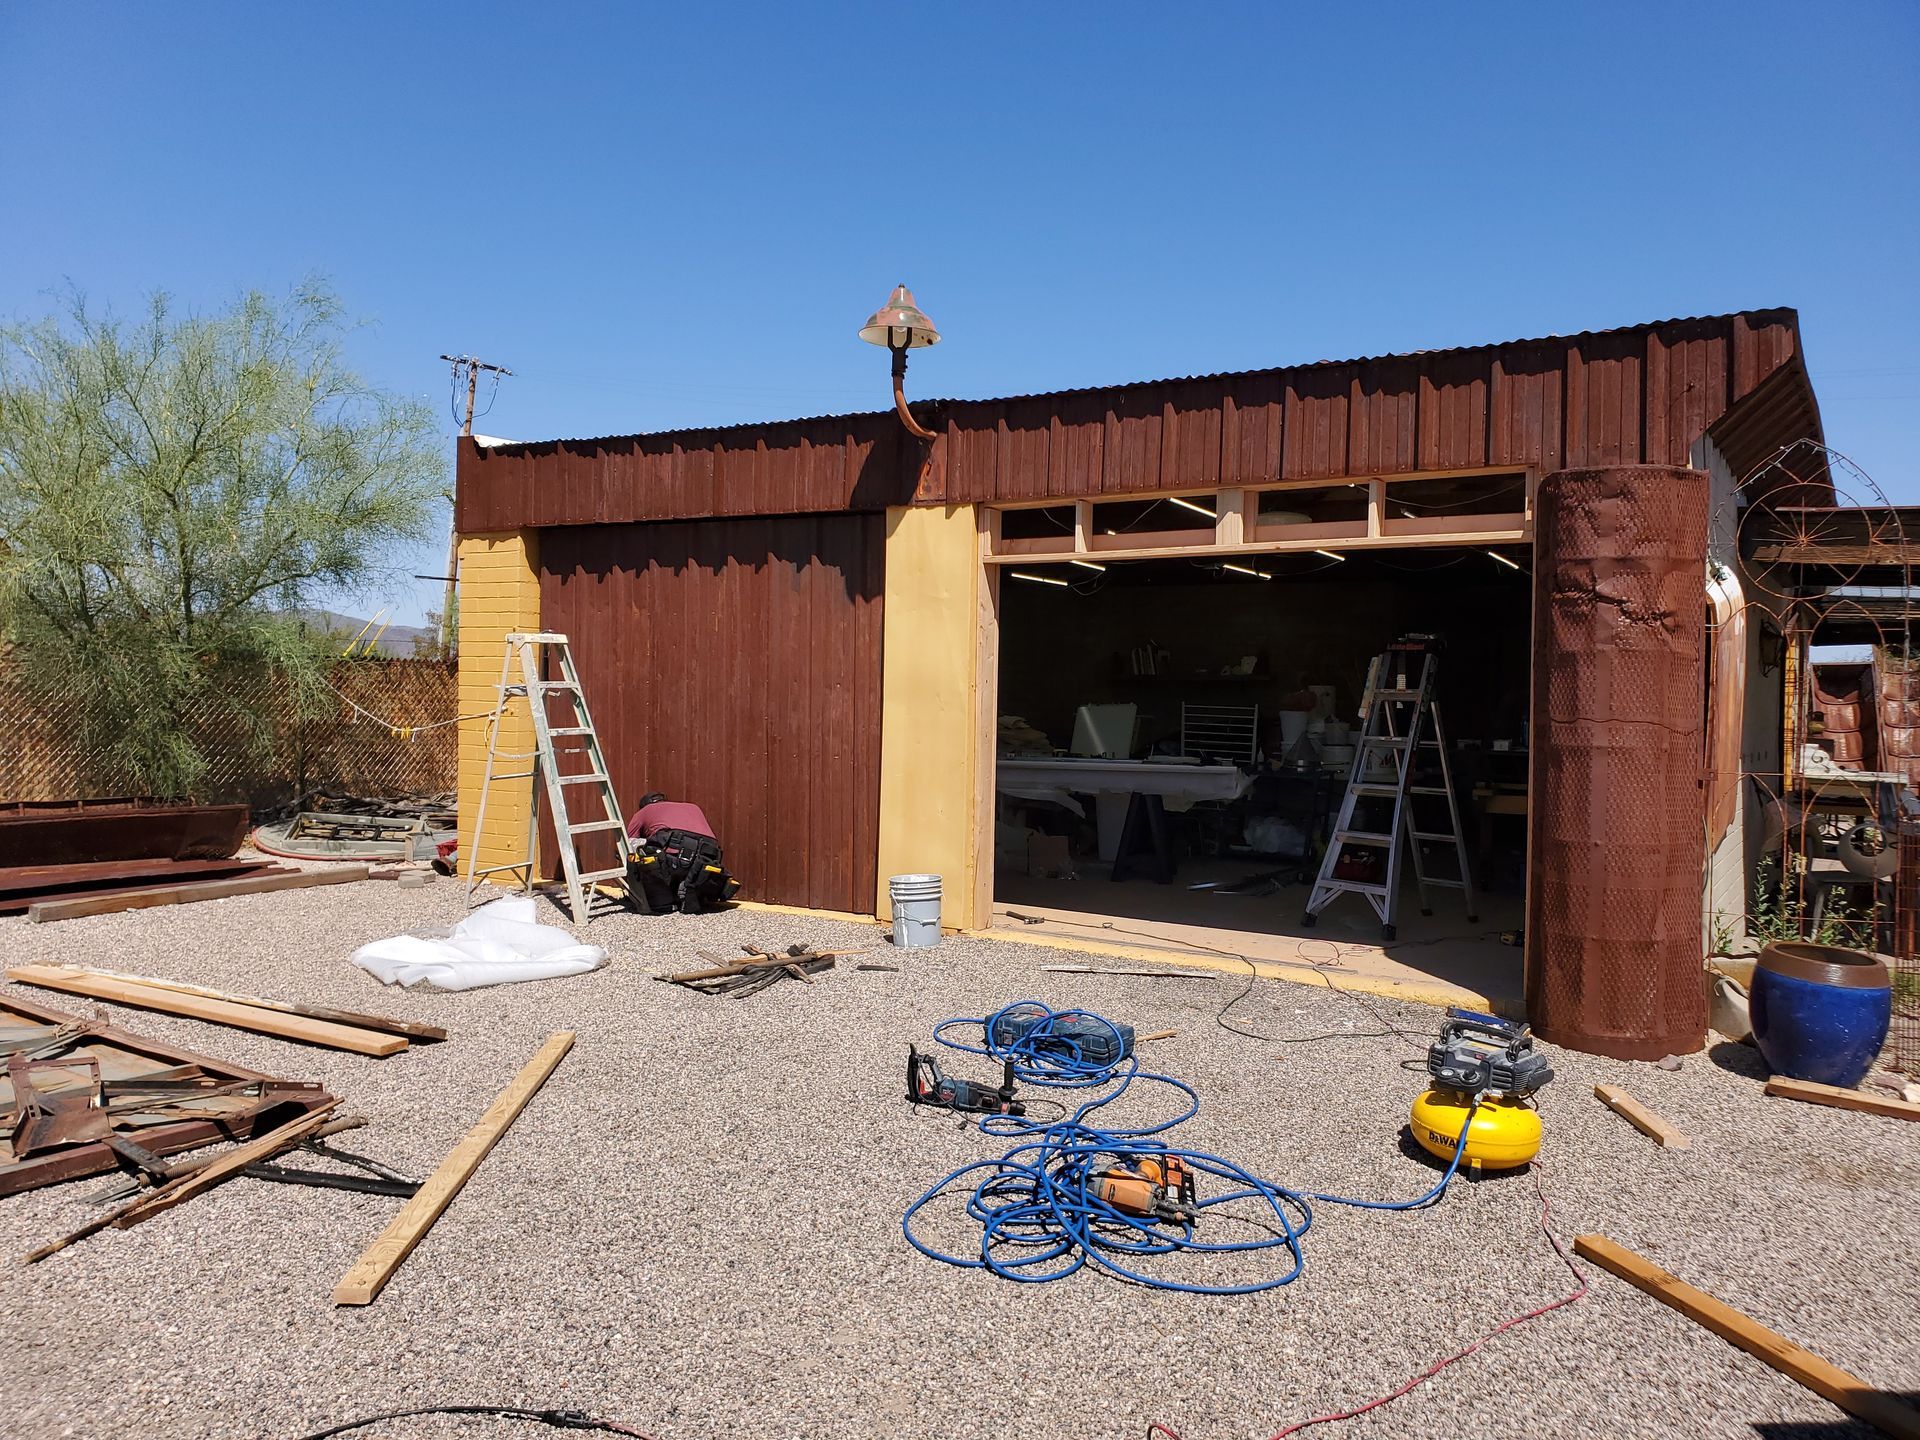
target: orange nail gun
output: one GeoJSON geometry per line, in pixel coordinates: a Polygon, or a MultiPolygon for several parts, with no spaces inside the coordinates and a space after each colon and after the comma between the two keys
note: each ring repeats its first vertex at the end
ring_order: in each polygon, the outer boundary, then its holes
{"type": "Polygon", "coordinates": [[[1195,1175],[1178,1154],[1134,1156],[1113,1167],[1089,1175],[1088,1194],[1118,1210],[1151,1219],[1191,1225],[1197,1218],[1195,1175]]]}

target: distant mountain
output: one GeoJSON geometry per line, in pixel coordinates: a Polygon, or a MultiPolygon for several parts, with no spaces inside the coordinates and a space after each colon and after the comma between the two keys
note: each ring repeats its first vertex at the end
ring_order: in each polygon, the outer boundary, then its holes
{"type": "Polygon", "coordinates": [[[337,638],[342,651],[358,636],[354,653],[367,653],[368,641],[374,641],[371,653],[388,658],[412,658],[418,645],[430,645],[436,638],[435,631],[426,627],[387,625],[383,630],[379,624],[371,624],[365,619],[326,610],[301,610],[293,613],[312,628],[337,638]]]}

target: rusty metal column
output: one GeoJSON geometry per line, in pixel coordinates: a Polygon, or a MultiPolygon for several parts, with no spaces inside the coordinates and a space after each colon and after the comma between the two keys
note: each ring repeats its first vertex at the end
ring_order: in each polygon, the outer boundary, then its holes
{"type": "Polygon", "coordinates": [[[1702,472],[1659,465],[1557,471],[1542,480],[1536,512],[1531,801],[1526,997],[1529,1018],[1543,1038],[1571,1048],[1627,1059],[1653,1059],[1702,1047],[1707,1018],[1701,944],[1702,911],[1705,550],[1709,518],[1708,477],[1702,472]]]}

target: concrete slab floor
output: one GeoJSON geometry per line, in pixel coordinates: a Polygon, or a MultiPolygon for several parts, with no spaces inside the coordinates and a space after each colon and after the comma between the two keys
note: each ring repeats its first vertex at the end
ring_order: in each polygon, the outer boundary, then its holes
{"type": "MultiPolygon", "coordinates": [[[[1154,1419],[1187,1440],[1263,1440],[1283,1424],[1379,1396],[1506,1318],[1565,1294],[1571,1280],[1543,1242],[1533,1176],[1457,1184],[1434,1208],[1402,1215],[1316,1207],[1303,1277],[1281,1290],[1227,1300],[1142,1290],[1087,1271],[1055,1284],[1018,1285],[924,1259],[900,1235],[902,1211],[950,1169],[1001,1154],[1007,1145],[902,1101],[904,1050],[948,1016],[979,1015],[1029,995],[1177,1034],[1146,1048],[1152,1065],[1195,1086],[1202,1108],[1175,1133],[1281,1183],[1360,1196],[1408,1198],[1433,1184],[1435,1169],[1401,1145],[1432,1008],[1257,981],[1231,1014],[1256,1040],[1214,1023],[1247,982],[1048,975],[1039,966],[1074,954],[965,936],[924,951],[888,951],[875,927],[764,912],[596,920],[588,932],[614,959],[589,976],[448,995],[384,989],[347,962],[357,944],[458,919],[459,887],[445,880],[414,892],[376,881],[40,925],[0,920],[10,961],[82,963],[438,1023],[451,1038],[375,1061],[177,1018],[9,986],[26,996],[281,1075],[319,1080],[372,1123],[343,1146],[419,1176],[434,1169],[551,1030],[578,1031],[573,1050],[371,1307],[335,1310],[328,1294],[401,1202],[238,1179],[130,1231],[105,1230],[38,1265],[0,1264],[0,1300],[13,1346],[0,1429],[11,1440],[296,1438],[371,1413],[449,1402],[578,1408],[666,1440],[929,1436],[956,1440],[1139,1440],[1154,1419]],[[744,1001],[701,996],[650,978],[713,951],[797,942],[860,949],[896,972],[834,970],[810,986],[788,981],[744,1001]]],[[[1544,1184],[1560,1235],[1602,1231],[1885,1390],[1920,1391],[1911,1317],[1920,1310],[1920,1161],[1911,1123],[1767,1098],[1751,1051],[1719,1045],[1673,1072],[1551,1050],[1560,1077],[1542,1092],[1544,1184]],[[1618,1083],[1693,1137],[1691,1150],[1661,1150],[1592,1098],[1594,1082],[1618,1083]]],[[[1866,1436],[1835,1408],[1625,1284],[1595,1273],[1589,1298],[1493,1340],[1429,1384],[1359,1420],[1309,1432],[1335,1440],[1502,1434],[1736,1440],[1866,1436]]],[[[0,1238],[13,1256],[90,1218],[95,1180],[0,1199],[0,1238]]],[[[421,1419],[356,1432],[370,1440],[526,1440],[554,1432],[511,1421],[421,1419]]],[[[928,1218],[934,1237],[963,1246],[971,1231],[956,1202],[928,1218]]],[[[986,1062],[949,1053],[954,1073],[987,1079],[986,1062]]],[[[1168,1273],[1192,1279],[1212,1262],[1191,1256],[1168,1273]]]]}
{"type": "Polygon", "coordinates": [[[1350,988],[1429,1003],[1463,1005],[1517,1015],[1523,1010],[1522,951],[1499,942],[1500,933],[1523,928],[1525,906],[1517,894],[1478,895],[1475,922],[1466,921],[1458,892],[1439,892],[1433,916],[1421,916],[1412,878],[1403,884],[1394,943],[1382,944],[1378,918],[1362,896],[1339,896],[1310,928],[1301,923],[1309,885],[1290,881],[1267,893],[1227,894],[1218,889],[1272,872],[1274,864],[1226,859],[1185,862],[1171,885],[1135,878],[1116,883],[1098,862],[1079,861],[1078,879],[1044,879],[1005,869],[996,874],[993,932],[1015,940],[1043,939],[1171,952],[1186,962],[1212,962],[1234,973],[1247,974],[1244,958],[1275,967],[1276,978],[1293,969],[1316,984],[1315,970],[1350,988]]]}

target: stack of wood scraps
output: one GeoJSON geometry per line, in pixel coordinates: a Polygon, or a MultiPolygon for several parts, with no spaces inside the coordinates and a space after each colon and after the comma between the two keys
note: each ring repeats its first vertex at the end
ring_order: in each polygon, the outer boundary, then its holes
{"type": "Polygon", "coordinates": [[[16,982],[209,1022],[377,1058],[405,1050],[411,1041],[445,1040],[447,1032],[440,1027],[378,1015],[267,999],[205,988],[182,982],[81,967],[27,965],[8,968],[5,977],[16,982]]]}
{"type": "Polygon", "coordinates": [[[730,960],[706,951],[695,951],[700,958],[710,962],[710,968],[655,977],[705,993],[744,999],[789,977],[811,985],[814,976],[834,967],[836,960],[865,951],[818,951],[805,944],[789,946],[783,954],[743,944],[744,958],[730,960]]]}

